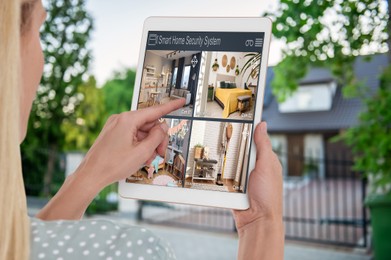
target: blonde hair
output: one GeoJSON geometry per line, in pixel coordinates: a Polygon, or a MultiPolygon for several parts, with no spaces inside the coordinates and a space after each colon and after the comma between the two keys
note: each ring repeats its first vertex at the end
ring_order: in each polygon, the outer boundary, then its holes
{"type": "Polygon", "coordinates": [[[20,24],[21,0],[0,0],[0,259],[28,259],[30,248],[29,240],[30,236],[29,223],[27,212],[26,198],[22,174],[19,143],[20,121],[20,92],[21,87],[20,79],[21,75],[20,68],[20,24]]]}

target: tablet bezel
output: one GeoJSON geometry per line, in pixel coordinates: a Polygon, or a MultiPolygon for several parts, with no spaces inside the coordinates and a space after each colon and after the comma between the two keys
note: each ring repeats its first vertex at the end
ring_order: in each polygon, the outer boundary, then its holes
{"type": "MultiPolygon", "coordinates": [[[[261,120],[267,67],[271,37],[271,29],[272,23],[270,19],[258,17],[150,17],[145,20],[143,30],[137,72],[134,88],[132,104],[131,110],[136,110],[138,102],[147,43],[148,31],[173,31],[194,32],[198,31],[209,32],[264,32],[264,43],[261,58],[261,63],[258,81],[257,93],[256,95],[258,104],[255,108],[254,119],[254,126],[251,130],[254,131],[255,127],[261,120]]],[[[180,188],[167,187],[152,185],[128,183],[123,180],[119,182],[119,195],[123,198],[137,199],[178,203],[217,207],[243,210],[249,208],[248,195],[248,188],[245,189],[246,193],[237,193],[180,188]]],[[[247,188],[251,170],[255,167],[256,151],[252,132],[251,137],[252,141],[250,151],[249,164],[246,184],[247,188]]]]}

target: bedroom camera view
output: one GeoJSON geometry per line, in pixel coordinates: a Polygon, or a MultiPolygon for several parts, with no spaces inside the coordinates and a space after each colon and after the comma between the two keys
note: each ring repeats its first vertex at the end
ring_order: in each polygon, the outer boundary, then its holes
{"type": "Polygon", "coordinates": [[[252,120],[254,115],[254,105],[256,98],[256,92],[258,80],[258,72],[260,53],[236,52],[202,52],[203,62],[200,69],[203,73],[204,77],[198,83],[198,88],[195,106],[196,107],[195,116],[200,117],[223,118],[246,120],[252,120]]]}
{"type": "Polygon", "coordinates": [[[126,183],[146,184],[193,189],[245,193],[249,162],[256,100],[262,49],[263,34],[238,33],[150,32],[147,44],[140,83],[140,90],[138,94],[137,110],[161,104],[183,97],[186,101],[183,107],[162,118],[168,127],[169,142],[164,155],[157,155],[152,162],[144,165],[136,172],[130,173],[126,183]],[[206,39],[215,39],[212,46],[206,39]],[[195,47],[193,39],[200,45],[195,47]],[[249,45],[253,38],[254,47],[249,45]]]}

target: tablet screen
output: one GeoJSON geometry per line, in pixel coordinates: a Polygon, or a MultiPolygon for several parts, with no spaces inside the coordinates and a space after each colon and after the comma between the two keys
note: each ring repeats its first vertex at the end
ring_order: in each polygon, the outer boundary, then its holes
{"type": "Polygon", "coordinates": [[[149,185],[159,185],[174,188],[194,189],[238,193],[245,193],[250,153],[254,123],[254,115],[257,108],[257,98],[259,79],[259,72],[264,39],[264,32],[195,32],[149,31],[148,33],[143,67],[141,83],[138,99],[137,110],[165,103],[182,97],[187,101],[183,107],[165,116],[163,120],[168,125],[169,143],[164,156],[156,156],[150,165],[145,165],[127,178],[125,182],[149,185]]]}

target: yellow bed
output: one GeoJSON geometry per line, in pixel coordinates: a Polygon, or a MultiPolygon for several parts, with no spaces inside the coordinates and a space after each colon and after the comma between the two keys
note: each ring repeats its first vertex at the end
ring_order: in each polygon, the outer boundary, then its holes
{"type": "Polygon", "coordinates": [[[237,111],[237,106],[238,104],[237,97],[246,95],[250,96],[252,95],[252,91],[239,88],[217,88],[215,93],[215,97],[219,103],[223,108],[223,113],[222,118],[226,118],[232,113],[236,111],[237,111]]]}

